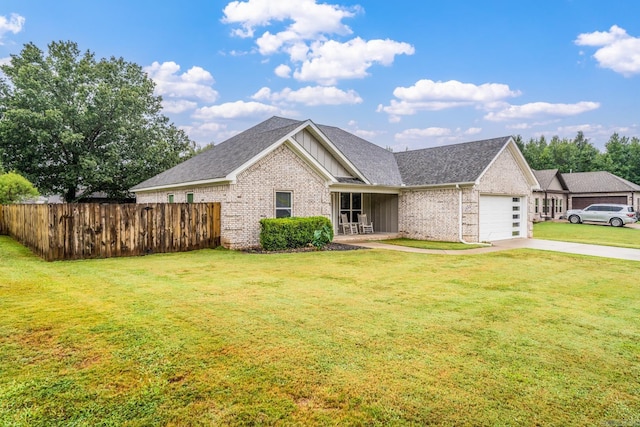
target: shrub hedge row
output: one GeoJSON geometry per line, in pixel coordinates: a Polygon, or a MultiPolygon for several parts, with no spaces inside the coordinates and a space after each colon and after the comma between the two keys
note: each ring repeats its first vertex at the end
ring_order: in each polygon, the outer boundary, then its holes
{"type": "Polygon", "coordinates": [[[272,251],[299,248],[313,245],[319,248],[329,243],[333,238],[333,229],[328,218],[321,216],[313,217],[270,218],[260,219],[261,226],[260,243],[263,249],[272,251]]]}

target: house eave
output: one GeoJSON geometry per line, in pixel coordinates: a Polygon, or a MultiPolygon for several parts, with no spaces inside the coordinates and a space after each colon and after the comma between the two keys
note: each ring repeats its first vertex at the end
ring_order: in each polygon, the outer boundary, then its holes
{"type": "Polygon", "coordinates": [[[216,185],[228,183],[234,183],[234,180],[227,177],[223,177],[225,178],[220,178],[205,180],[194,181],[178,183],[174,184],[162,185],[150,187],[146,187],[137,189],[130,189],[129,191],[133,193],[138,193],[151,192],[165,190],[171,190],[192,187],[197,187],[209,185],[216,185]]]}
{"type": "Polygon", "coordinates": [[[442,188],[443,189],[463,187],[472,187],[478,183],[475,182],[456,182],[452,183],[448,183],[428,184],[417,185],[403,186],[402,189],[405,190],[417,190],[434,189],[438,189],[442,188]]]}
{"type": "Polygon", "coordinates": [[[365,193],[392,194],[399,194],[401,190],[401,187],[397,186],[377,185],[373,184],[353,184],[336,182],[329,186],[330,191],[335,193],[340,192],[365,193]]]}

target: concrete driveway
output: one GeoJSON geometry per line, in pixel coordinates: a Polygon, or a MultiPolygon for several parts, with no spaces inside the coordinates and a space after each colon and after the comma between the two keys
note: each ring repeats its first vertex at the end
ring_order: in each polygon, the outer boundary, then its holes
{"type": "Polygon", "coordinates": [[[567,242],[538,239],[515,239],[493,242],[493,247],[505,249],[526,248],[576,254],[629,260],[640,261],[640,249],[635,249],[596,245],[567,242]]]}
{"type": "Polygon", "coordinates": [[[413,253],[422,253],[456,255],[467,255],[493,252],[505,250],[526,248],[533,249],[567,253],[637,261],[640,261],[640,249],[632,249],[595,245],[566,242],[537,239],[511,239],[492,242],[492,246],[465,250],[435,250],[412,248],[403,246],[386,244],[382,241],[369,241],[349,242],[349,244],[375,249],[382,249],[413,253]]]}

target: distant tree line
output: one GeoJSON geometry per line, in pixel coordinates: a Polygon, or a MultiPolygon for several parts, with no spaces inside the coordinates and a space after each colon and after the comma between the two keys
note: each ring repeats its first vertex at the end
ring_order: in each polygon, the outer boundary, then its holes
{"type": "Polygon", "coordinates": [[[605,151],[601,153],[584,135],[580,130],[574,139],[553,137],[548,141],[543,135],[537,139],[531,138],[526,144],[520,135],[514,137],[518,146],[532,169],[538,170],[551,169],[557,169],[563,173],[575,172],[608,171],[620,177],[640,185],[640,139],[636,137],[631,138],[614,133],[605,145],[605,151]]]}

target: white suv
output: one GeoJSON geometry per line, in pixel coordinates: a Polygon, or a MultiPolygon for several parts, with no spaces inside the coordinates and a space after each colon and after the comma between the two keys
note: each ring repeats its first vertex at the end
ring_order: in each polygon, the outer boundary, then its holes
{"type": "Polygon", "coordinates": [[[637,219],[636,214],[632,206],[619,204],[592,204],[583,209],[573,210],[568,210],[566,215],[569,221],[573,224],[578,224],[585,221],[590,222],[604,222],[616,227],[621,227],[629,223],[635,223],[637,219]]]}

